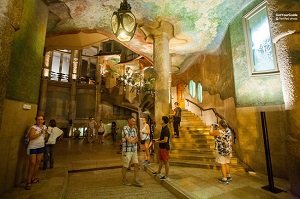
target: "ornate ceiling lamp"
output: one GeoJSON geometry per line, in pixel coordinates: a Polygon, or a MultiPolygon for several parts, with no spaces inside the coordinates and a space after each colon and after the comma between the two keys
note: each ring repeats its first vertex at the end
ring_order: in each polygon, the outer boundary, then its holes
{"type": "Polygon", "coordinates": [[[131,7],[129,3],[127,3],[127,0],[123,0],[123,1],[120,5],[120,9],[119,7],[118,11],[115,11],[112,16],[111,23],[113,33],[115,34],[118,40],[123,41],[130,41],[134,35],[136,28],[137,24],[136,23],[136,19],[132,12],[131,11],[131,7]]]}

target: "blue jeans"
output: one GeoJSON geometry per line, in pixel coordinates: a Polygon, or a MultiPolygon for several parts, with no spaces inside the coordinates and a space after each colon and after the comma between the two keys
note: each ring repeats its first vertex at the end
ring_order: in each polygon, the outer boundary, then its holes
{"type": "Polygon", "coordinates": [[[47,144],[46,146],[45,144],[44,159],[43,169],[47,169],[48,165],[49,162],[50,164],[50,168],[53,168],[54,164],[54,160],[53,153],[54,144],[47,144]]]}

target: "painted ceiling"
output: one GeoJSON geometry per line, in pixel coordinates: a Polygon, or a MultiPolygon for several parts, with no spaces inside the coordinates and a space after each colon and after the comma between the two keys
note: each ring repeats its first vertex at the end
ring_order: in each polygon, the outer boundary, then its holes
{"type": "MultiPolygon", "coordinates": [[[[187,67],[191,62],[198,54],[212,52],[218,48],[221,43],[230,22],[243,8],[253,0],[127,0],[131,6],[133,14],[136,16],[138,24],[154,24],[162,20],[169,22],[174,26],[174,37],[170,41],[170,50],[172,62],[172,67],[178,68],[187,67]]],[[[110,25],[112,13],[120,7],[121,0],[46,0],[49,5],[50,14],[49,15],[47,35],[49,37],[62,34],[83,32],[88,33],[100,33],[105,35],[114,39],[110,25]]],[[[126,42],[127,46],[139,53],[150,58],[153,56],[153,43],[145,40],[145,36],[142,30],[138,28],[132,41],[126,42]]]]}

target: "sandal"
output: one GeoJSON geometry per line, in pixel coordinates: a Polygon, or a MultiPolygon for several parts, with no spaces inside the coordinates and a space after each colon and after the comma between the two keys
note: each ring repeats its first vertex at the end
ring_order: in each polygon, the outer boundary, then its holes
{"type": "Polygon", "coordinates": [[[31,183],[26,183],[25,188],[25,190],[30,190],[31,188],[31,183]]]}
{"type": "Polygon", "coordinates": [[[31,183],[34,184],[39,182],[39,178],[35,178],[31,180],[31,183]]]}

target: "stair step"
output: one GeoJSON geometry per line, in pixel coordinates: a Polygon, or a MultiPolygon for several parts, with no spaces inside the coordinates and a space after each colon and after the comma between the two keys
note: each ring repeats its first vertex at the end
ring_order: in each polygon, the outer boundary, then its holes
{"type": "Polygon", "coordinates": [[[205,149],[213,150],[215,147],[215,145],[211,144],[212,145],[206,144],[199,144],[183,143],[185,144],[181,143],[172,143],[171,148],[174,149],[184,149],[182,148],[189,149],[200,148],[202,149],[207,148],[205,149]]]}
{"type": "Polygon", "coordinates": [[[184,153],[182,154],[186,153],[201,154],[213,155],[215,154],[214,150],[207,148],[203,149],[205,148],[201,149],[189,148],[185,148],[181,149],[175,148],[172,146],[171,147],[171,153],[184,153]]]}
{"type": "MultiPolygon", "coordinates": [[[[210,127],[205,124],[198,116],[191,112],[187,110],[182,110],[182,116],[180,126],[180,138],[171,138],[170,164],[172,165],[188,167],[202,168],[213,169],[220,169],[220,165],[215,162],[215,144],[213,136],[209,135],[210,127]]],[[[246,172],[245,168],[238,163],[238,158],[233,151],[233,156],[231,159],[231,170],[234,172],[246,172]]]]}
{"type": "MultiPolygon", "coordinates": [[[[176,160],[189,160],[187,161],[193,160],[201,162],[204,162],[215,163],[216,158],[215,157],[214,155],[198,154],[199,155],[194,154],[186,155],[188,154],[182,155],[184,154],[173,154],[173,152],[170,156],[171,159],[175,161],[176,160]]],[[[238,159],[236,157],[232,157],[231,160],[231,164],[236,164],[238,163],[238,159]]]]}
{"type": "MultiPolygon", "coordinates": [[[[175,160],[171,160],[170,158],[170,165],[175,166],[191,167],[196,168],[214,169],[219,170],[221,169],[221,166],[219,164],[215,163],[204,162],[189,160],[179,160],[181,161],[175,160]]],[[[237,173],[246,172],[246,169],[243,167],[239,165],[231,164],[230,167],[231,172],[233,173],[237,173]]]]}
{"type": "Polygon", "coordinates": [[[209,128],[201,125],[197,126],[196,125],[184,126],[183,127],[181,124],[180,129],[185,130],[197,131],[198,130],[209,130],[209,128]]]}
{"type": "Polygon", "coordinates": [[[172,139],[171,143],[186,143],[192,141],[196,143],[205,144],[214,144],[214,139],[209,139],[193,138],[189,138],[185,137],[187,138],[173,139],[172,139]]]}

